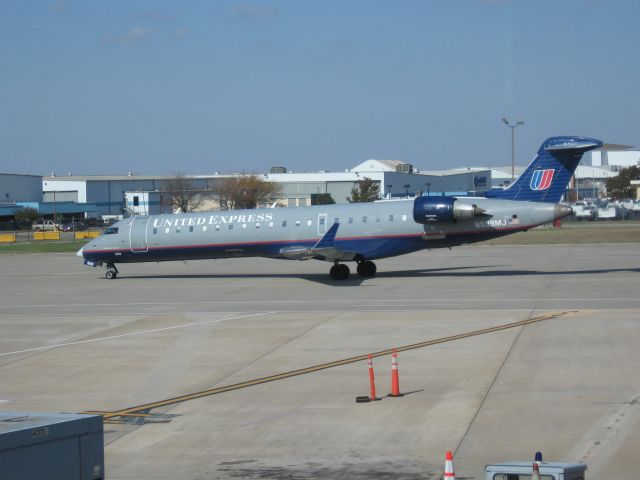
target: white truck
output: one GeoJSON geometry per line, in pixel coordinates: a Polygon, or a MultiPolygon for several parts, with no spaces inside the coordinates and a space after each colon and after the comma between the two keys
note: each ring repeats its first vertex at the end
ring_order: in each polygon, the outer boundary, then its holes
{"type": "Polygon", "coordinates": [[[46,231],[57,231],[60,229],[60,225],[51,220],[42,220],[32,224],[32,230],[37,232],[46,231]]]}

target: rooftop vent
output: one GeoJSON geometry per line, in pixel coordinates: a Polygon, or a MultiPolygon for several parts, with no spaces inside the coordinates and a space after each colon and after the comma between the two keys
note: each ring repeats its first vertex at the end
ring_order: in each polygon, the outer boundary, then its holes
{"type": "Polygon", "coordinates": [[[410,164],[403,163],[396,166],[396,172],[399,173],[410,174],[414,172],[414,166],[410,164]]]}

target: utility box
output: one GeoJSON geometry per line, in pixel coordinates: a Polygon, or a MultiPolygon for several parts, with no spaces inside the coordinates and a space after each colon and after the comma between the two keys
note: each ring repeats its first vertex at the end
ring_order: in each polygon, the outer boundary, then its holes
{"type": "Polygon", "coordinates": [[[104,480],[104,455],[103,418],[95,415],[6,412],[0,412],[0,479],[5,480],[56,480],[61,479],[76,480],[104,480]]]}
{"type": "MultiPolygon", "coordinates": [[[[528,480],[532,479],[533,462],[528,462],[519,461],[515,462],[510,462],[486,465],[485,470],[485,476],[486,480],[528,480]]],[[[584,480],[587,465],[578,463],[548,462],[542,462],[538,464],[541,480],[584,480]]]]}

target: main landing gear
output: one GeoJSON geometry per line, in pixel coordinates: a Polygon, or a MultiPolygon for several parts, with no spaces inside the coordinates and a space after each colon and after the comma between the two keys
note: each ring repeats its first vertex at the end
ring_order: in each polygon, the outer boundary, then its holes
{"type": "MultiPolygon", "coordinates": [[[[334,280],[347,280],[350,276],[350,270],[347,265],[336,262],[330,269],[330,277],[334,280]]],[[[357,261],[357,272],[360,277],[372,277],[376,274],[377,268],[374,262],[370,261],[363,261],[357,261]]]]}
{"type": "Polygon", "coordinates": [[[105,278],[111,280],[116,279],[119,272],[114,263],[109,263],[107,265],[106,263],[106,267],[105,278]]]}

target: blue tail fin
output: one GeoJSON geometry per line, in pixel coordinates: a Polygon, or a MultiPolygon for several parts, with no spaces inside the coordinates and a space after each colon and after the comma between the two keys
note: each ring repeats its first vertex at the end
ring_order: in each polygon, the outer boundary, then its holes
{"type": "Polygon", "coordinates": [[[524,172],[514,183],[504,190],[493,190],[486,193],[486,197],[504,199],[540,202],[558,203],[565,191],[570,180],[584,153],[602,146],[602,141],[585,137],[553,137],[546,140],[539,149],[537,155],[524,172]]]}

